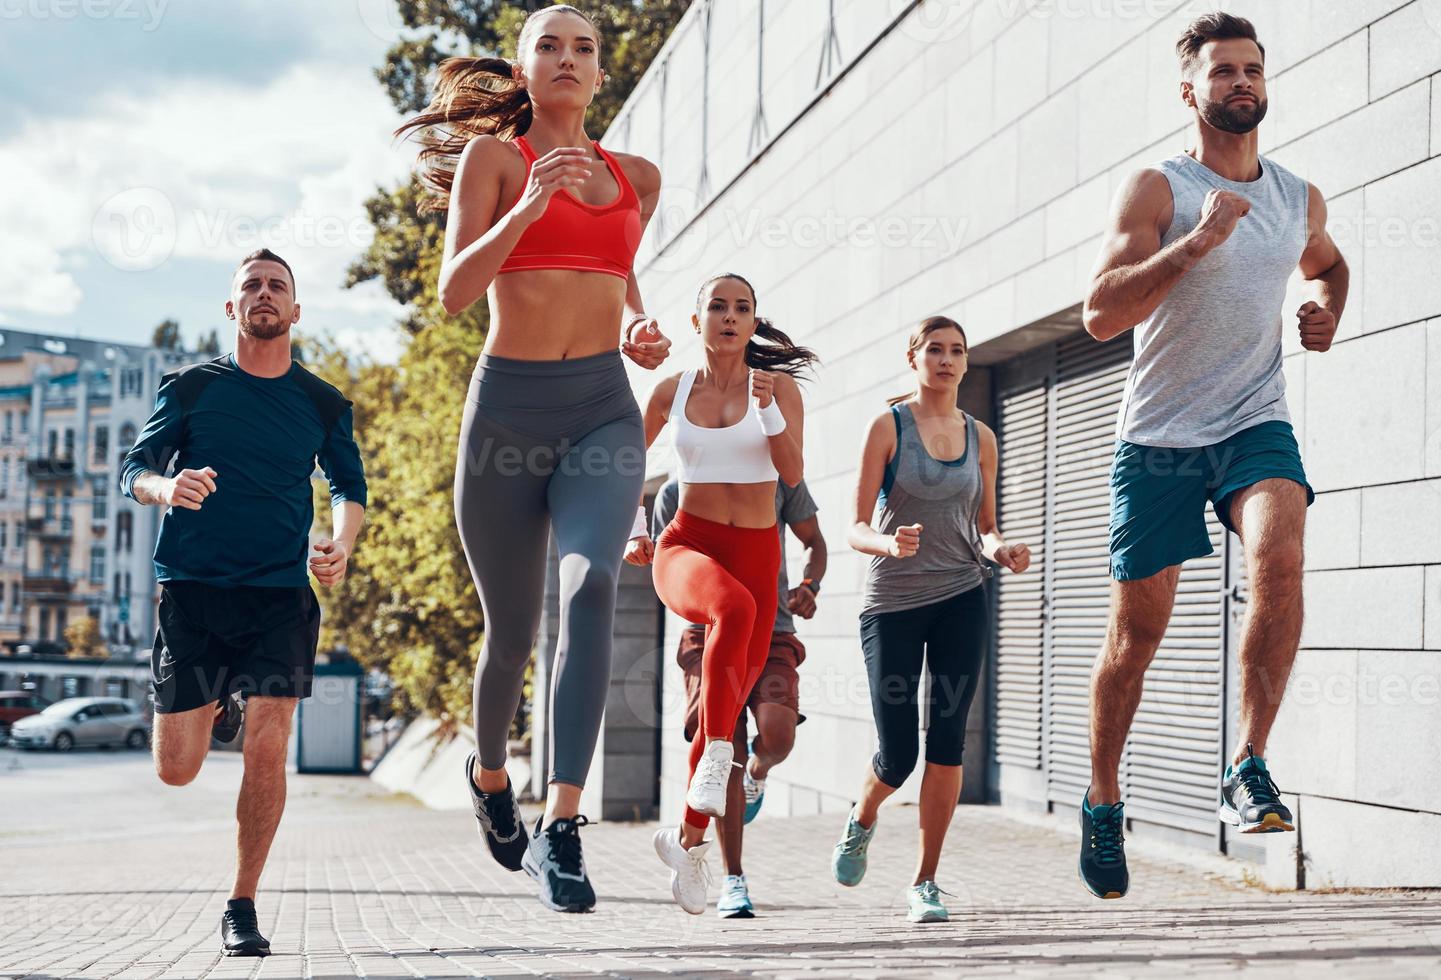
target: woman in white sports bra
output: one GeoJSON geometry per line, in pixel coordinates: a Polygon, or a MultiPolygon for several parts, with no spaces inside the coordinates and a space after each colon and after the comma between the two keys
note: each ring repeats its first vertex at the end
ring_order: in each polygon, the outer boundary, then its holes
{"type": "Polygon", "coordinates": [[[706,828],[711,816],[723,816],[733,755],[733,729],[768,655],[776,607],[780,549],[775,510],[776,479],[793,486],[802,478],[803,405],[795,376],[817,358],[755,313],[755,291],[743,277],[726,273],[703,284],[692,321],[705,349],[703,366],[663,380],[651,394],[644,413],[646,447],[671,423],[681,482],[679,512],[652,546],[641,506],[625,556],[632,565],[654,561],[655,590],[668,608],[687,621],[708,624],[702,666],[700,717],[690,756],[691,773],[685,817],[679,828],[664,828],[655,834],[656,852],[672,870],[672,894],[685,911],[700,915],[706,907],[706,828]]]}

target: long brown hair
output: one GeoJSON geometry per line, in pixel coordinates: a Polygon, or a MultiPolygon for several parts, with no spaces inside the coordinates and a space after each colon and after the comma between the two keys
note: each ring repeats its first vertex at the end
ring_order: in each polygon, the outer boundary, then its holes
{"type": "MultiPolygon", "coordinates": [[[[961,325],[951,318],[937,315],[926,318],[911,335],[908,345],[908,355],[914,355],[926,345],[928,337],[933,333],[947,329],[954,329],[961,334],[962,342],[968,354],[969,343],[964,330],[961,325]]],[[[888,399],[886,404],[894,406],[911,399],[915,392],[908,393],[888,399]]]]}
{"type": "MultiPolygon", "coordinates": [[[[421,145],[419,179],[431,194],[421,202],[420,211],[444,211],[448,206],[458,162],[466,146],[478,135],[492,135],[508,141],[526,133],[534,121],[530,93],[513,78],[513,62],[497,57],[449,57],[439,64],[432,99],[425,109],[405,121],[393,134],[399,138],[415,132],[421,145]]],[[[530,12],[519,33],[518,51],[523,51],[528,34],[537,16],[558,12],[573,14],[585,20],[596,33],[598,45],[600,32],[590,15],[569,4],[556,4],[530,12]]]]}
{"type": "MultiPolygon", "coordinates": [[[[745,364],[750,368],[783,373],[799,379],[807,367],[819,360],[818,356],[809,349],[795,344],[787,334],[775,327],[769,319],[755,316],[755,333],[747,343],[745,350],[745,364]],[[768,343],[762,344],[756,342],[757,337],[765,339],[768,343]]],[[[750,282],[741,275],[733,273],[724,273],[710,278],[702,284],[697,296],[697,313],[701,313],[701,305],[708,288],[719,281],[728,279],[738,281],[750,291],[752,300],[752,309],[756,308],[756,291],[750,282]]]]}

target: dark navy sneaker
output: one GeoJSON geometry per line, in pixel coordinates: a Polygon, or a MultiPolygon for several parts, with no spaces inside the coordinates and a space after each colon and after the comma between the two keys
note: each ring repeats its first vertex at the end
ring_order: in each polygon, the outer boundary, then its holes
{"type": "Polygon", "coordinates": [[[1249,743],[1246,757],[1238,767],[1228,766],[1223,776],[1221,786],[1221,801],[1218,811],[1219,819],[1245,833],[1289,832],[1295,829],[1292,815],[1280,800],[1278,788],[1270,776],[1263,759],[1254,755],[1249,743]]]}
{"type": "Polygon", "coordinates": [[[232,743],[238,735],[243,721],[243,702],[238,696],[230,695],[224,698],[221,705],[222,709],[217,715],[212,725],[212,738],[222,743],[232,743]]]}
{"type": "Polygon", "coordinates": [[[540,903],[553,910],[564,912],[589,912],[595,904],[595,895],[586,873],[581,847],[579,828],[590,823],[584,815],[573,818],[559,818],[541,830],[542,817],[536,821],[535,830],[522,858],[523,869],[540,884],[540,903]]]}
{"type": "Polygon", "coordinates": [[[223,914],[220,929],[223,955],[233,957],[262,957],[270,955],[270,943],[259,933],[257,916],[252,899],[232,899],[227,902],[226,910],[223,914]]]}
{"type": "Polygon", "coordinates": [[[1125,896],[1129,886],[1129,877],[1125,859],[1123,830],[1124,820],[1122,803],[1091,806],[1088,791],[1080,807],[1081,849],[1078,869],[1080,878],[1092,894],[1101,899],[1116,899],[1125,896]]]}
{"type": "Polygon", "coordinates": [[[465,773],[475,816],[482,836],[493,858],[507,870],[518,871],[522,869],[522,858],[529,843],[524,825],[512,788],[508,782],[505,791],[486,793],[478,790],[472,777],[477,756],[473,752],[466,759],[465,773]]]}

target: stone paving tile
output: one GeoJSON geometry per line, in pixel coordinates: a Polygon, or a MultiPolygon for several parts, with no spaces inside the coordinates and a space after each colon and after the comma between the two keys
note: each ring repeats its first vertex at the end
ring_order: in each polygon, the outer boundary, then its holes
{"type": "Polygon", "coordinates": [[[687,916],[672,903],[667,875],[650,848],[651,825],[601,824],[584,831],[587,862],[602,900],[593,915],[563,916],[540,908],[528,877],[499,869],[485,853],[467,813],[431,813],[402,800],[357,790],[354,781],[296,779],[295,805],[281,828],[257,905],[277,954],[261,962],[220,957],[217,932],[234,845],[224,824],[164,817],[173,793],[138,784],[133,792],[155,796],[155,818],[142,825],[63,838],[32,835],[5,849],[0,882],[0,977],[214,978],[625,977],[926,977],[958,975],[1050,976],[1060,974],[1227,976],[1242,967],[1259,975],[1434,976],[1441,972],[1441,895],[1425,893],[1272,894],[1184,865],[1133,853],[1133,891],[1125,901],[1101,903],[1085,893],[1074,875],[1075,838],[989,807],[959,809],[939,878],[952,897],[952,923],[925,927],[907,924],[901,913],[915,842],[915,810],[885,810],[864,884],[841,889],[829,877],[829,851],[843,816],[761,820],[748,833],[747,870],[758,915],[749,921],[687,916]]]}

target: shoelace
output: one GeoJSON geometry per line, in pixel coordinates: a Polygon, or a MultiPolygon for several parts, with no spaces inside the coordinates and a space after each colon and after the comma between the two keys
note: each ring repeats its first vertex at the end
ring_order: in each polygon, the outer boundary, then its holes
{"type": "Polygon", "coordinates": [[[253,907],[246,909],[234,909],[228,908],[223,915],[233,933],[258,933],[258,916],[253,907]]]}
{"type": "Polygon", "coordinates": [[[858,855],[864,852],[869,840],[869,829],[861,827],[856,821],[849,821],[847,827],[846,835],[842,843],[842,851],[849,855],[858,855]]]}
{"type": "Polygon", "coordinates": [[[1121,810],[1118,803],[1105,818],[1093,819],[1090,841],[1099,863],[1116,863],[1123,859],[1123,834],[1121,810]]]}
{"type": "Polygon", "coordinates": [[[687,849],[686,853],[689,858],[698,878],[702,881],[708,892],[713,883],[713,878],[708,864],[703,857],[697,858],[694,855],[694,849],[687,849]]]}
{"type": "Polygon", "coordinates": [[[1279,790],[1267,771],[1257,766],[1251,766],[1237,773],[1243,789],[1252,803],[1262,807],[1274,806],[1280,803],[1279,790]]]}
{"type": "Polygon", "coordinates": [[[729,780],[729,771],[732,764],[724,764],[712,761],[703,756],[698,763],[696,775],[699,790],[723,793],[729,780]]]}
{"type": "Polygon", "coordinates": [[[919,893],[924,900],[940,904],[940,895],[946,895],[953,898],[957,896],[941,888],[933,881],[925,881],[919,887],[919,893]]]}
{"type": "Polygon", "coordinates": [[[558,866],[562,872],[571,875],[579,875],[582,856],[579,828],[589,824],[588,818],[582,814],[570,820],[558,820],[545,831],[549,845],[549,859],[558,866]]]}
{"type": "Polygon", "coordinates": [[[515,836],[517,815],[513,794],[496,793],[483,796],[483,803],[485,811],[490,820],[492,833],[501,840],[508,840],[515,836]]]}

